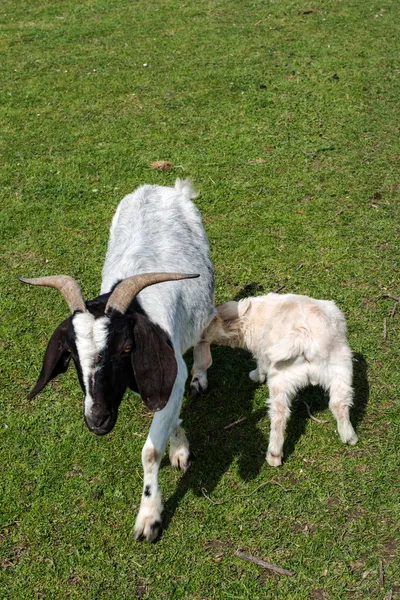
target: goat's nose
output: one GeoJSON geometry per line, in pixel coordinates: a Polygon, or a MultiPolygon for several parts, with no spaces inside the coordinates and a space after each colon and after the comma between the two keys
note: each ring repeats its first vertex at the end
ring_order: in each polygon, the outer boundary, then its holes
{"type": "Polygon", "coordinates": [[[87,426],[89,430],[93,433],[97,435],[104,435],[111,431],[115,423],[115,420],[112,412],[103,413],[105,412],[97,413],[92,411],[90,415],[85,414],[84,419],[87,426]]]}

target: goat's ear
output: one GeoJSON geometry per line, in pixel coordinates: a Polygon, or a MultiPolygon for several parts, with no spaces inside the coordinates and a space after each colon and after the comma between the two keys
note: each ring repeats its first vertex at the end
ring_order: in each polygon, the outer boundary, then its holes
{"type": "Polygon", "coordinates": [[[251,307],[252,302],[250,298],[245,298],[241,300],[240,300],[238,304],[238,313],[239,317],[243,317],[247,314],[251,307]]]}
{"type": "Polygon", "coordinates": [[[239,306],[238,302],[230,301],[225,303],[218,306],[217,309],[217,313],[219,314],[223,321],[227,321],[238,317],[238,306],[239,306]]]}
{"type": "Polygon", "coordinates": [[[39,393],[47,384],[51,380],[58,375],[66,371],[68,367],[71,357],[66,340],[69,318],[64,321],[56,328],[49,341],[44,356],[42,368],[39,378],[36,384],[27,397],[31,399],[39,393]]]}
{"type": "Polygon", "coordinates": [[[140,395],[148,408],[154,411],[158,411],[164,408],[168,401],[177,375],[177,365],[173,348],[170,339],[164,331],[145,317],[140,316],[135,321],[133,332],[134,342],[134,349],[131,356],[133,370],[140,395]]]}

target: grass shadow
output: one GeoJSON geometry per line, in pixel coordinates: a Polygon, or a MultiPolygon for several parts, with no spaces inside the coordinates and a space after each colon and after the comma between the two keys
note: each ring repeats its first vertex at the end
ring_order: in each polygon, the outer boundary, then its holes
{"type": "Polygon", "coordinates": [[[353,407],[351,411],[351,420],[354,427],[357,432],[359,426],[363,420],[369,400],[368,365],[363,355],[359,353],[353,353],[353,384],[354,392],[353,407]]]}
{"type": "Polygon", "coordinates": [[[245,481],[250,481],[258,475],[264,463],[267,440],[257,426],[258,422],[267,415],[266,408],[253,411],[253,402],[255,386],[246,375],[254,366],[254,362],[248,352],[224,347],[213,348],[213,365],[209,372],[209,392],[194,399],[189,399],[184,405],[181,414],[194,456],[194,464],[181,478],[174,493],[165,503],[163,518],[163,525],[166,529],[181,501],[190,488],[198,497],[203,494],[203,490],[208,494],[212,493],[222,477],[230,468],[233,462],[237,461],[240,478],[245,481]],[[244,422],[227,429],[223,428],[242,417],[246,418],[244,422]]]}
{"type": "MultiPolygon", "coordinates": [[[[265,463],[265,455],[268,443],[268,439],[257,427],[259,421],[267,416],[267,408],[253,410],[253,400],[256,387],[245,374],[254,368],[254,362],[250,354],[242,350],[235,350],[225,347],[215,347],[213,351],[213,366],[209,372],[209,392],[185,403],[181,414],[194,456],[194,465],[181,477],[173,494],[165,503],[162,526],[166,529],[182,499],[190,488],[198,496],[203,494],[203,489],[208,496],[215,488],[224,474],[228,471],[233,462],[237,459],[239,474],[242,480],[250,481],[256,477],[265,463]],[[229,429],[223,427],[245,416],[245,421],[229,429]]],[[[285,432],[284,459],[288,458],[295,450],[298,441],[304,433],[309,416],[304,401],[308,404],[313,415],[326,409],[329,401],[329,394],[319,386],[309,386],[299,392],[293,403],[291,415],[285,432]]],[[[351,413],[351,419],[356,431],[364,416],[369,398],[369,386],[367,376],[367,363],[362,355],[355,353],[353,357],[353,366],[354,406],[351,413]]]]}
{"type": "Polygon", "coordinates": [[[327,408],[329,401],[329,395],[321,386],[308,386],[298,392],[293,402],[292,407],[291,414],[287,424],[285,435],[285,439],[283,451],[284,462],[295,450],[297,443],[305,432],[307,422],[310,418],[305,403],[310,407],[311,414],[315,415],[319,412],[323,411],[327,408]]]}
{"type": "MultiPolygon", "coordinates": [[[[318,386],[309,386],[298,393],[293,403],[291,415],[287,425],[283,452],[285,461],[292,454],[298,441],[304,433],[309,416],[305,403],[306,401],[313,415],[326,409],[329,402],[329,394],[322,388],[318,386]]],[[[353,405],[350,415],[350,419],[356,432],[363,419],[369,399],[369,385],[367,375],[367,364],[363,356],[358,353],[353,353],[353,384],[354,394],[353,405]]]]}
{"type": "Polygon", "coordinates": [[[264,286],[259,283],[255,282],[251,282],[243,287],[239,290],[237,292],[233,299],[233,300],[238,302],[241,299],[253,296],[258,296],[268,294],[269,290],[266,291],[264,286]]]}

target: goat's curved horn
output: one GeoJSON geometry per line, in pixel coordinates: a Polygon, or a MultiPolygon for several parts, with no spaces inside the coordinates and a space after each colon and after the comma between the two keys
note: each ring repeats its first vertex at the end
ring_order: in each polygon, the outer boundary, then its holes
{"type": "Polygon", "coordinates": [[[129,277],[120,282],[113,291],[107,303],[105,310],[105,314],[108,314],[112,308],[123,314],[125,313],[131,303],[138,293],[146,287],[163,282],[186,279],[199,277],[199,274],[165,273],[147,273],[129,277]]]}
{"type": "Polygon", "coordinates": [[[57,289],[62,293],[72,313],[76,311],[85,312],[87,311],[84,299],[83,298],[82,293],[75,279],[69,276],[63,275],[59,275],[55,276],[47,276],[28,279],[20,277],[18,278],[21,282],[32,285],[45,286],[57,289]]]}

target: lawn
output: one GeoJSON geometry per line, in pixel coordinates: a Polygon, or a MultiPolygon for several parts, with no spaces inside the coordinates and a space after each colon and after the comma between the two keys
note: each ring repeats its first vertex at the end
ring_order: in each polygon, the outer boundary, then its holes
{"type": "Polygon", "coordinates": [[[399,297],[400,93],[399,3],[393,0],[371,1],[216,0],[140,2],[129,0],[2,0],[0,11],[0,149],[1,246],[0,401],[0,593],[1,600],[103,599],[379,599],[400,597],[400,369],[400,305],[387,295],[399,297]],[[173,472],[166,456],[159,475],[165,503],[163,535],[157,544],[134,543],[132,532],[142,487],[140,453],[152,417],[138,397],[127,393],[114,431],[100,439],[88,433],[83,421],[83,397],[73,368],[30,402],[26,395],[37,379],[47,339],[69,312],[60,293],[21,285],[16,278],[63,273],[77,278],[87,299],[97,295],[111,218],[120,199],[143,182],[172,185],[176,177],[191,177],[200,193],[197,202],[208,235],[216,273],[216,302],[279,290],[334,300],[346,315],[355,371],[355,407],[351,416],[360,440],[355,448],[341,445],[322,389],[305,390],[295,402],[287,433],[284,465],[276,470],[265,463],[269,424],[265,403],[266,389],[247,379],[253,363],[248,353],[215,348],[208,395],[183,401],[182,419],[195,459],[187,474],[173,472]],[[237,549],[294,572],[292,576],[277,575],[237,557],[237,549]],[[150,166],[157,160],[170,160],[174,168],[159,172],[150,166]],[[309,418],[304,400],[319,421],[309,418]],[[246,418],[227,430],[224,426],[246,418]]]}

